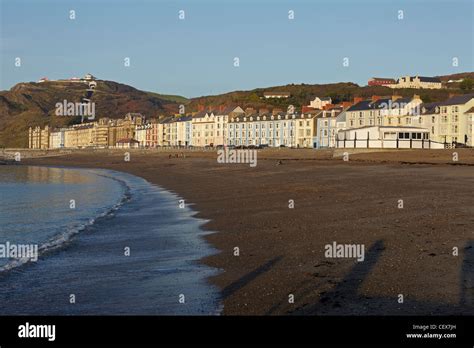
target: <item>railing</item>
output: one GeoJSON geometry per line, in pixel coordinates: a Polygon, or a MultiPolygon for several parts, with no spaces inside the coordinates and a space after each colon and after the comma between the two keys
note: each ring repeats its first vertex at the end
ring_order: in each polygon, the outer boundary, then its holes
{"type": "Polygon", "coordinates": [[[365,139],[340,139],[336,140],[336,148],[372,148],[405,149],[442,149],[446,148],[446,144],[433,141],[430,139],[372,139],[369,138],[365,139]]]}

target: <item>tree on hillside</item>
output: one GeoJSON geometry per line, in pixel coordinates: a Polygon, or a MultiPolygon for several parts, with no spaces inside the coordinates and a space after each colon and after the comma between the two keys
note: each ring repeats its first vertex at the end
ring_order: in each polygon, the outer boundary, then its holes
{"type": "Polygon", "coordinates": [[[469,78],[466,78],[460,83],[460,87],[463,91],[472,90],[474,86],[474,80],[473,80],[469,78]]]}

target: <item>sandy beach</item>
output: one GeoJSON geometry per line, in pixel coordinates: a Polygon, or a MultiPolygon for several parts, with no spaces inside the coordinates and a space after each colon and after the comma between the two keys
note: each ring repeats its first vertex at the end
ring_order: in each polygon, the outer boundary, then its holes
{"type": "Polygon", "coordinates": [[[201,261],[222,271],[210,281],[221,288],[225,315],[362,315],[474,314],[474,149],[380,152],[350,155],[348,161],[333,156],[333,151],[269,149],[259,150],[257,166],[252,168],[247,164],[219,164],[216,151],[186,151],[186,157],[173,157],[180,150],[160,151],[130,150],[130,161],[124,161],[124,150],[80,151],[60,156],[21,160],[24,165],[55,165],[91,168],[105,168],[131,173],[176,193],[202,217],[209,220],[205,228],[216,233],[207,236],[207,240],[221,252],[201,261]],[[353,259],[325,257],[325,246],[334,242],[365,245],[365,258],[363,263],[353,259]],[[453,161],[453,151],[458,153],[458,161],[453,161]],[[459,249],[458,255],[453,255],[453,248],[459,249]]]}

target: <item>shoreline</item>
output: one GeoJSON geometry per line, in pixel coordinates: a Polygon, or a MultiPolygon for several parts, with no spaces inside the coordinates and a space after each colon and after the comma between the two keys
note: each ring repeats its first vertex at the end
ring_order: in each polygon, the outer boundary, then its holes
{"type": "MultiPolygon", "coordinates": [[[[97,214],[85,217],[86,221],[66,236],[61,233],[41,242],[41,261],[19,272],[11,273],[11,267],[0,275],[5,276],[0,298],[4,297],[19,282],[24,285],[18,287],[17,297],[22,299],[23,305],[17,314],[7,300],[1,309],[11,314],[62,315],[76,314],[95,315],[112,315],[128,313],[138,315],[220,315],[222,307],[217,287],[207,281],[209,275],[215,275],[220,271],[200,263],[203,257],[212,255],[217,251],[203,238],[208,232],[199,228],[206,221],[196,218],[193,209],[179,209],[174,203],[181,198],[171,192],[138,176],[121,171],[99,168],[90,169],[59,165],[26,165],[15,167],[26,170],[28,175],[45,180],[50,172],[72,173],[76,175],[101,177],[121,188],[120,199],[112,205],[103,206],[97,214]],[[55,306],[53,299],[49,300],[54,309],[42,306],[35,307],[30,298],[50,296],[56,298],[61,296],[54,288],[72,288],[81,293],[85,292],[80,280],[60,281],[61,277],[68,278],[65,273],[81,274],[87,268],[87,277],[98,289],[90,289],[90,294],[98,293],[96,299],[92,294],[87,301],[78,301],[73,308],[61,299],[55,306]],[[122,283],[128,278],[127,285],[120,286],[120,292],[135,298],[135,292],[140,291],[146,299],[137,298],[133,301],[121,301],[113,296],[118,290],[109,283],[122,283]],[[38,274],[43,274],[45,283],[56,286],[42,286],[29,292],[19,290],[28,288],[28,284],[36,281],[38,274]],[[178,303],[178,293],[186,294],[186,307],[178,303]],[[100,297],[103,291],[110,293],[102,309],[100,297]],[[175,236],[172,227],[178,223],[182,227],[180,236],[175,236]],[[124,245],[130,250],[130,258],[122,255],[124,245]],[[135,277],[129,277],[131,265],[135,277]],[[94,256],[83,258],[84,253],[94,256]],[[117,305],[111,307],[111,302],[117,305]]],[[[13,267],[24,267],[26,263],[13,267]]]]}
{"type": "Polygon", "coordinates": [[[216,163],[216,154],[211,152],[192,152],[185,158],[170,158],[166,155],[178,151],[143,153],[131,151],[131,162],[123,162],[123,151],[96,153],[78,152],[60,157],[22,160],[26,164],[66,165],[81,168],[100,168],[117,170],[139,176],[183,198],[198,213],[194,216],[209,221],[200,227],[206,231],[218,231],[203,238],[220,253],[204,258],[200,262],[223,271],[208,280],[221,289],[225,314],[237,315],[286,314],[356,315],[363,314],[376,315],[427,314],[473,314],[474,309],[460,304],[459,294],[464,286],[463,272],[466,256],[449,260],[444,244],[452,243],[467,248],[470,242],[469,232],[474,220],[465,211],[460,218],[460,232],[446,236],[451,218],[458,215],[452,204],[472,205],[473,199],[466,190],[474,182],[470,178],[474,156],[472,150],[460,151],[460,165],[447,165],[453,150],[420,152],[391,152],[354,155],[354,161],[346,163],[323,152],[264,151],[255,170],[246,165],[220,165],[216,163]],[[324,245],[333,241],[359,241],[365,243],[369,256],[362,269],[347,260],[326,260],[322,252],[324,245]],[[430,222],[416,210],[407,212],[409,216],[397,216],[397,210],[390,211],[390,205],[402,195],[410,205],[422,210],[434,220],[430,222]],[[408,174],[408,182],[401,181],[401,191],[389,186],[384,178],[394,173],[401,180],[408,174]],[[393,300],[402,290],[411,298],[407,306],[399,306],[393,300]],[[415,272],[416,276],[402,277],[420,265],[428,269],[435,268],[432,273],[415,272]],[[452,188],[442,181],[453,176],[457,180],[452,188]],[[295,199],[295,209],[288,210],[288,199],[295,199]],[[441,279],[442,292],[431,289],[441,279]],[[436,203],[436,192],[444,196],[444,202],[436,203]],[[398,238],[392,229],[405,233],[406,238],[398,238]],[[440,262],[445,263],[450,275],[444,275],[440,262]],[[289,294],[295,295],[295,304],[290,304],[287,300],[289,294]],[[276,158],[283,158],[283,165],[275,166],[276,158]],[[233,256],[234,247],[239,247],[240,256],[233,256]],[[355,180],[358,185],[348,185],[346,180],[355,180]],[[388,221],[381,220],[381,214],[388,215],[388,221]],[[368,175],[370,186],[363,178],[368,175]],[[444,234],[439,237],[431,231],[444,234]],[[422,190],[417,196],[415,189],[422,190]]]}

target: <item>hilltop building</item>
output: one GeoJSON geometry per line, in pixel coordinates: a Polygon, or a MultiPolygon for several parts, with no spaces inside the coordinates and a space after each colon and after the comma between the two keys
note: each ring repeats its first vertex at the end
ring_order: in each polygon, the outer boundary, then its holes
{"type": "Polygon", "coordinates": [[[441,89],[442,87],[441,79],[432,77],[414,76],[405,76],[398,79],[396,84],[390,84],[386,87],[395,88],[405,88],[426,89],[441,89]]]}
{"type": "Polygon", "coordinates": [[[396,83],[395,79],[391,78],[384,78],[372,77],[372,78],[368,80],[368,86],[387,86],[392,85],[396,83]]]}

